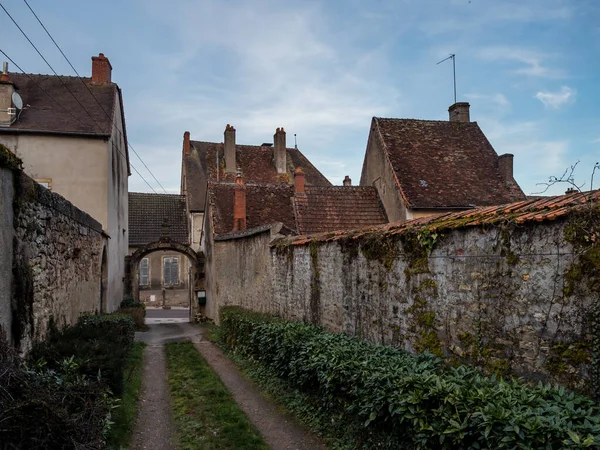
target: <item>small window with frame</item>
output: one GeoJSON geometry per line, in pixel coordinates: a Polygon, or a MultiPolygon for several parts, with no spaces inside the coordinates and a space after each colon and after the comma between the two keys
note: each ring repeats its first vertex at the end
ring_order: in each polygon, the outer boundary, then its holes
{"type": "Polygon", "coordinates": [[[52,191],[52,179],[50,178],[41,178],[39,179],[35,179],[36,182],[51,191],[52,191]]]}
{"type": "Polygon", "coordinates": [[[149,260],[148,258],[144,258],[140,261],[139,272],[139,284],[142,286],[147,286],[151,283],[149,283],[150,279],[149,275],[150,269],[149,264],[149,260]]]}

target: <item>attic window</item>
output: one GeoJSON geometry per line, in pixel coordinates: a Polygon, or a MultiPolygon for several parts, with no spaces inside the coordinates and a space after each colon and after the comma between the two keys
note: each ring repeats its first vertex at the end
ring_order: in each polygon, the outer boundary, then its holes
{"type": "Polygon", "coordinates": [[[422,180],[424,179],[420,180],[420,183],[421,187],[428,187],[428,183],[424,180],[422,180]]]}

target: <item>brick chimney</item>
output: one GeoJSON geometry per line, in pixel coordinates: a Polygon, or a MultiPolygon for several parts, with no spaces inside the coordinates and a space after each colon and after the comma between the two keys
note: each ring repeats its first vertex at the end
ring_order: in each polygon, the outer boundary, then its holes
{"type": "Polygon", "coordinates": [[[111,83],[111,79],[112,67],[108,59],[104,55],[103,53],[99,53],[99,56],[92,56],[92,82],[101,84],[104,83],[111,83]]]}
{"type": "Polygon", "coordinates": [[[457,102],[449,107],[449,121],[454,122],[470,122],[470,104],[467,102],[457,102]]]}
{"type": "Polygon", "coordinates": [[[347,175],[346,175],[343,181],[343,186],[352,186],[352,183],[350,177],[347,175]]]}
{"type": "Polygon", "coordinates": [[[276,133],[274,135],[274,148],[275,164],[278,174],[285,174],[287,171],[286,152],[287,154],[286,145],[286,133],[283,127],[276,129],[276,133]]]}
{"type": "Polygon", "coordinates": [[[234,127],[228,124],[227,123],[224,133],[224,147],[226,170],[229,173],[236,173],[236,131],[234,127]]]}
{"type": "Polygon", "coordinates": [[[233,215],[234,219],[233,230],[236,231],[242,231],[246,229],[246,188],[243,182],[242,178],[241,171],[238,171],[236,177],[236,184],[234,190],[234,194],[233,215]]]}
{"type": "Polygon", "coordinates": [[[183,140],[183,152],[185,155],[189,155],[191,151],[190,144],[190,133],[189,131],[185,131],[184,133],[183,140]]]}
{"type": "Polygon", "coordinates": [[[503,154],[498,157],[498,167],[501,175],[504,181],[510,183],[514,182],[513,173],[513,164],[514,154],[503,154]]]}
{"type": "Polygon", "coordinates": [[[294,174],[295,188],[295,194],[298,195],[305,195],[305,175],[301,167],[298,167],[295,172],[294,174]]]}
{"type": "Polygon", "coordinates": [[[2,74],[0,78],[0,127],[9,127],[15,118],[15,115],[9,114],[8,110],[14,107],[12,100],[12,96],[15,90],[13,83],[9,80],[8,71],[8,63],[4,61],[2,74]]]}

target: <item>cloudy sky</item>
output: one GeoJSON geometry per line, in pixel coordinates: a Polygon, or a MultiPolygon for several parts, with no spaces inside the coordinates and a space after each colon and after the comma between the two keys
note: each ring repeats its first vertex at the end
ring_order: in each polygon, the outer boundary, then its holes
{"type": "MultiPolygon", "coordinates": [[[[102,52],[111,60],[114,81],[123,89],[129,141],[168,192],[179,193],[182,135],[188,129],[194,140],[222,142],[226,123],[236,126],[238,143],[256,145],[271,141],[276,127],[284,126],[291,147],[296,133],[299,148],[333,183],[340,184],[345,174],[358,183],[372,116],[447,120],[447,109],[453,102],[452,62],[435,64],[455,52],[458,100],[471,102],[471,119],[477,121],[497,152],[515,154],[515,177],[527,194],[541,191],[540,184],[579,161],[575,174],[576,181],[588,188],[593,165],[600,157],[600,2],[593,0],[342,0],[335,1],[203,0],[105,0],[99,3],[77,0],[27,0],[82,76],[91,74],[91,56],[102,52]]],[[[0,0],[60,75],[75,75],[21,0],[0,0]]],[[[47,73],[51,71],[0,9],[0,47],[28,73],[47,73]]],[[[130,161],[158,192],[163,192],[133,153],[130,161]]],[[[151,191],[135,171],[129,181],[130,191],[151,191]]],[[[557,186],[547,193],[562,193],[566,186],[557,186]]]]}

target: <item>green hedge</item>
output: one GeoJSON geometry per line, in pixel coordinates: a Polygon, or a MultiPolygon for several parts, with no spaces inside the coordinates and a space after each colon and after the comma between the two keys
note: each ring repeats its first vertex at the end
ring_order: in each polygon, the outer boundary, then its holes
{"type": "Polygon", "coordinates": [[[66,358],[73,357],[79,366],[80,372],[89,377],[100,377],[115,395],[119,396],[123,390],[123,374],[128,355],[133,345],[135,332],[133,319],[129,315],[113,314],[109,315],[83,315],[75,325],[65,327],[59,330],[55,327],[51,327],[46,340],[34,345],[28,357],[30,362],[44,361],[50,369],[57,369],[60,362],[66,358]]]}
{"type": "Polygon", "coordinates": [[[431,354],[413,355],[396,348],[370,344],[347,335],[330,333],[309,324],[283,321],[237,308],[222,308],[220,337],[226,345],[274,371],[284,380],[321,399],[322,407],[345,411],[346,415],[361,422],[370,439],[369,446],[423,449],[437,448],[446,449],[521,448],[525,449],[600,448],[600,408],[592,400],[550,385],[527,386],[516,381],[488,377],[469,367],[448,367],[431,354]]]}

